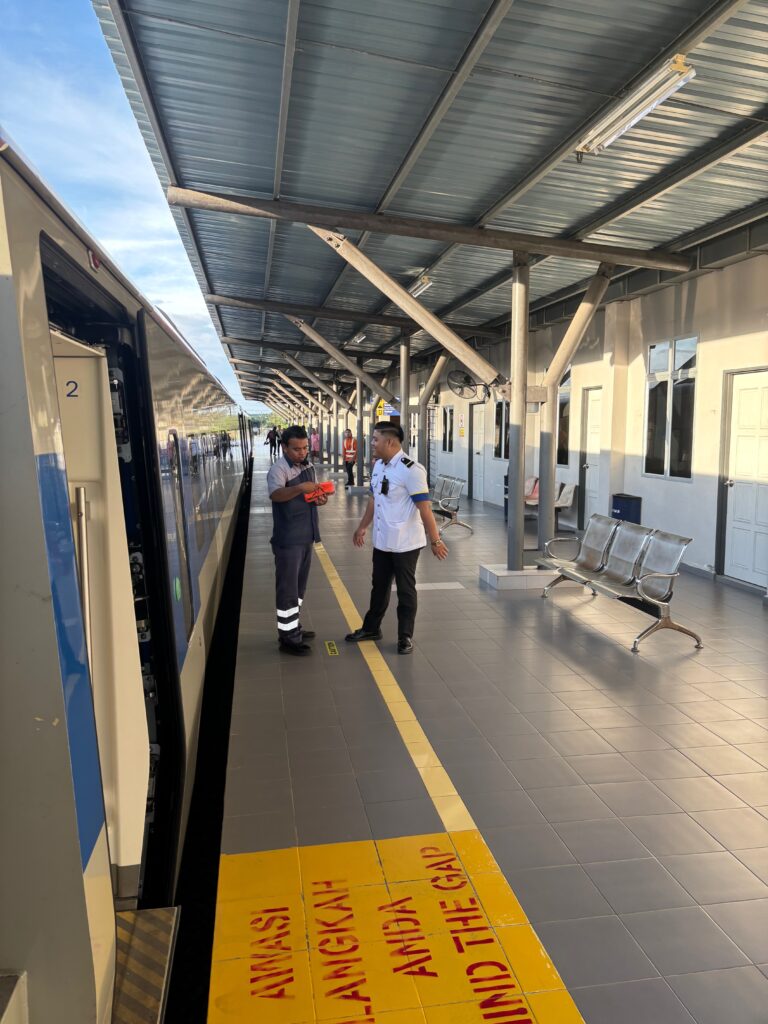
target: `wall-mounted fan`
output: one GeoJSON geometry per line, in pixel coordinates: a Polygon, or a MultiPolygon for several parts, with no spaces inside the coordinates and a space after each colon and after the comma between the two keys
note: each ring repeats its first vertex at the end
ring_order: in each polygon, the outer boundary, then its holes
{"type": "Polygon", "coordinates": [[[475,380],[470,374],[463,370],[454,370],[448,373],[447,382],[452,392],[459,397],[466,400],[471,400],[477,398],[479,394],[484,401],[490,397],[490,387],[475,380]]]}

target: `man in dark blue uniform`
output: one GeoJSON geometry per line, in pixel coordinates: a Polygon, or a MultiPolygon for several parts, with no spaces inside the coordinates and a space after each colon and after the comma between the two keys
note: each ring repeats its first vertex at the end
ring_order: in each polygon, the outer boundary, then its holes
{"type": "Polygon", "coordinates": [[[311,652],[311,648],[306,641],[315,637],[314,632],[302,630],[300,612],[310,570],[313,544],[320,541],[317,506],[327,503],[327,495],[321,495],[312,503],[305,501],[305,495],[317,489],[314,467],[308,461],[309,442],[305,428],[292,425],[282,433],[282,456],[270,468],[267,478],[267,485],[273,513],[273,533],[271,543],[275,559],[276,577],[276,602],[278,638],[281,651],[303,657],[311,652]]]}

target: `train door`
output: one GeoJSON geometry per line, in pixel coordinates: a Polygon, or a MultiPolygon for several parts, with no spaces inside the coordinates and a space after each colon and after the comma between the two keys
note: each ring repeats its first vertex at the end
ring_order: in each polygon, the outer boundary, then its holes
{"type": "Polygon", "coordinates": [[[149,770],[149,741],[142,674],[138,647],[131,574],[114,429],[112,402],[106,356],[100,351],[51,332],[71,514],[75,538],[96,721],[114,894],[122,907],[136,905],[144,840],[149,770]]]}

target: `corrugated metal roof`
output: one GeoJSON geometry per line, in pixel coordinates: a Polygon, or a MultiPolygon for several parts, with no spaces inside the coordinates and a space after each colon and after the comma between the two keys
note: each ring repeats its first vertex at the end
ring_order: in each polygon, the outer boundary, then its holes
{"type": "MultiPolygon", "coordinates": [[[[198,189],[273,197],[276,165],[282,157],[281,198],[374,211],[385,194],[388,211],[472,224],[479,222],[599,110],[711,8],[712,0],[515,0],[505,15],[397,190],[388,189],[490,10],[489,0],[311,0],[93,0],[161,181],[198,189]],[[294,52],[288,12],[298,11],[294,52]],[[283,91],[284,67],[290,70],[289,91],[283,91]],[[281,136],[281,104],[287,130],[281,136]]],[[[658,189],[666,176],[749,125],[768,124],[768,2],[753,0],[734,7],[732,15],[688,52],[698,77],[601,155],[578,163],[568,155],[493,217],[494,226],[550,235],[571,236],[644,188],[658,189]]],[[[368,282],[352,271],[303,226],[207,212],[174,212],[202,288],[219,294],[320,306],[332,292],[334,305],[371,313],[392,308],[368,282]]],[[[768,135],[600,227],[589,239],[644,249],[661,245],[764,197],[768,135]]],[[[434,285],[421,301],[463,323],[481,324],[508,312],[511,253],[462,246],[448,251],[439,243],[377,234],[363,240],[367,254],[404,285],[431,265],[434,285]]],[[[217,314],[225,336],[296,345],[309,343],[283,316],[221,306],[217,314]]],[[[532,267],[532,299],[543,298],[586,278],[595,266],[592,262],[548,258],[532,267]]],[[[365,342],[351,347],[355,356],[397,341],[397,328],[367,326],[365,342]]],[[[316,325],[332,341],[345,344],[357,330],[355,324],[323,320],[316,325]]],[[[308,365],[324,366],[328,359],[320,350],[302,356],[308,365]]],[[[415,353],[432,344],[422,332],[413,339],[415,353]]]]}

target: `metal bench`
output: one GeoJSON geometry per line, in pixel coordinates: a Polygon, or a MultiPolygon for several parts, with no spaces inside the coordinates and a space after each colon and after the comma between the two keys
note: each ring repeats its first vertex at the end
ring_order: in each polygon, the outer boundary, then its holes
{"type": "Polygon", "coordinates": [[[554,539],[546,543],[544,557],[538,560],[538,565],[558,571],[558,575],[544,590],[542,596],[546,598],[554,587],[567,580],[583,584],[596,596],[601,595],[620,600],[654,616],[658,620],[641,632],[633,641],[632,650],[636,654],[642,641],[660,629],[672,629],[694,638],[697,648],[703,648],[701,636],[672,620],[669,606],[681,559],[691,539],[594,514],[589,521],[577,554],[571,560],[553,555],[552,548],[558,542],[570,542],[570,538],[554,539]]]}
{"type": "Polygon", "coordinates": [[[458,478],[445,477],[446,485],[438,498],[433,500],[432,508],[434,515],[447,520],[439,529],[440,537],[449,526],[458,525],[473,533],[473,527],[459,519],[461,497],[466,481],[458,478]]]}

